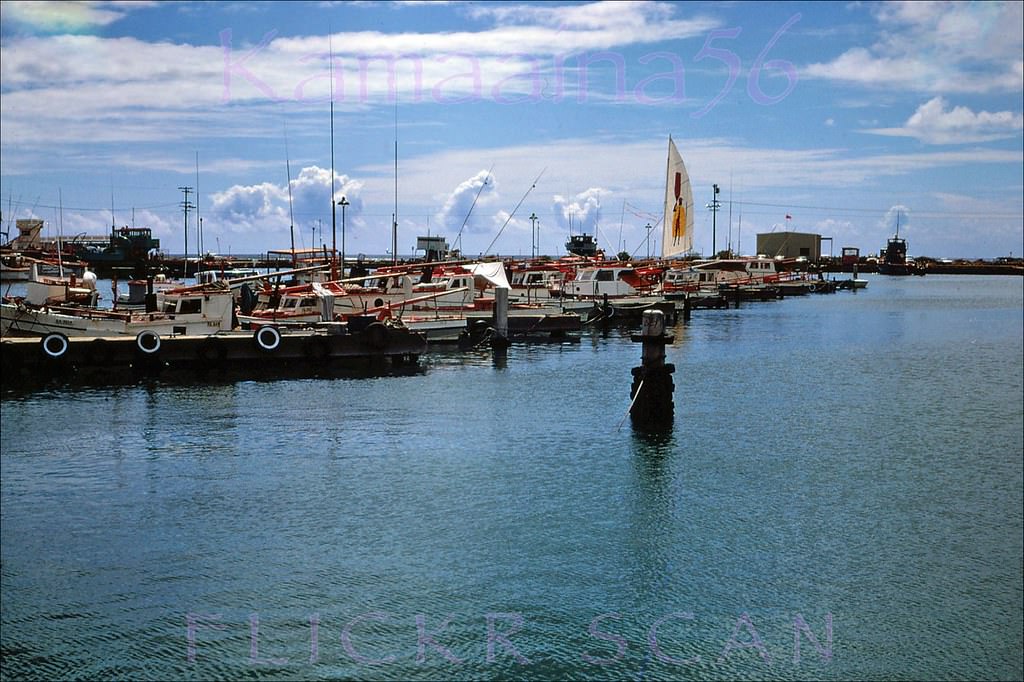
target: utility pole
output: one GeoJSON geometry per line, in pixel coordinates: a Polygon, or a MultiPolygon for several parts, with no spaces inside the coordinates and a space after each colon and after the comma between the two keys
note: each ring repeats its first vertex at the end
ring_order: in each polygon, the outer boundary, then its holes
{"type": "Polygon", "coordinates": [[[187,240],[188,218],[189,210],[194,209],[196,206],[189,201],[189,194],[193,192],[193,188],[188,186],[181,186],[177,188],[184,192],[184,200],[180,204],[184,212],[184,260],[183,277],[187,277],[187,265],[188,253],[187,240]]]}
{"type": "Polygon", "coordinates": [[[534,212],[528,217],[531,221],[531,232],[532,258],[536,259],[538,254],[539,246],[539,232],[537,226],[539,219],[534,212]],[[536,239],[534,238],[536,233],[536,239]]]}

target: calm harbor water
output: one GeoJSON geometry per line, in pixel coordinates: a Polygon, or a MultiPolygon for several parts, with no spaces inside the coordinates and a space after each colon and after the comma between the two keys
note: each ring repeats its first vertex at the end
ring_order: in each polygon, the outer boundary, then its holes
{"type": "Polygon", "coordinates": [[[4,396],[0,409],[0,604],[3,678],[255,679],[1020,679],[1022,675],[1022,458],[1024,454],[1024,282],[1021,278],[932,276],[921,278],[871,277],[867,290],[746,305],[735,311],[699,311],[676,326],[667,359],[677,366],[673,432],[657,437],[635,434],[627,418],[631,367],[639,365],[640,349],[623,331],[587,332],[579,343],[512,346],[503,360],[486,353],[430,353],[413,372],[347,378],[178,384],[160,379],[117,388],[71,387],[4,396]]]}

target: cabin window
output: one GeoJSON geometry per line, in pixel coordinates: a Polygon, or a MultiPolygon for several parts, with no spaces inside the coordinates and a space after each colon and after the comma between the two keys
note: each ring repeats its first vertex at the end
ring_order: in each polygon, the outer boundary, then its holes
{"type": "Polygon", "coordinates": [[[312,307],[317,305],[317,298],[313,297],[302,298],[300,305],[303,307],[312,307]]]}
{"type": "Polygon", "coordinates": [[[195,298],[191,299],[181,299],[179,312],[182,314],[191,313],[197,313],[201,312],[202,298],[195,298]]]}
{"type": "Polygon", "coordinates": [[[615,272],[611,270],[599,270],[597,272],[596,281],[614,281],[615,277],[615,272]]]}

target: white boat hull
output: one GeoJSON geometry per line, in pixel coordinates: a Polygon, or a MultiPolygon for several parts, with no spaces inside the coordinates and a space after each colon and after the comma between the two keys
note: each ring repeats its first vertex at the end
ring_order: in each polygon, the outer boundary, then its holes
{"type": "Polygon", "coordinates": [[[156,314],[152,315],[90,316],[63,313],[47,309],[37,310],[7,303],[0,305],[0,334],[5,335],[43,335],[56,332],[69,336],[82,336],[135,335],[148,329],[162,337],[169,335],[204,335],[214,333],[224,328],[221,319],[184,319],[156,314]]]}

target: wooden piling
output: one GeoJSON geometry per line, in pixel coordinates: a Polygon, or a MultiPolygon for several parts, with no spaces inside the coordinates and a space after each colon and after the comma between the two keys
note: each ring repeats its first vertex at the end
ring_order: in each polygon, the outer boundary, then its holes
{"type": "Polygon", "coordinates": [[[674,420],[674,407],[673,400],[674,384],[671,376],[675,369],[673,364],[665,362],[665,346],[674,339],[665,333],[665,316],[659,309],[643,312],[641,335],[632,335],[632,341],[642,343],[642,365],[631,370],[632,376],[630,415],[635,428],[648,431],[670,430],[674,420]]]}

